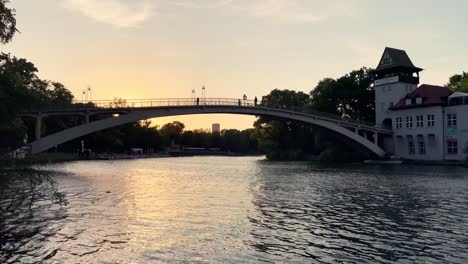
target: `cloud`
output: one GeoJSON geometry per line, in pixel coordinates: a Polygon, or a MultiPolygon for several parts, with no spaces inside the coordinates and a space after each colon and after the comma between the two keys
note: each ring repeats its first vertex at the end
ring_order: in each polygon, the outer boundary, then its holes
{"type": "Polygon", "coordinates": [[[355,11],[354,7],[356,0],[332,0],[322,1],[300,0],[174,0],[170,1],[166,0],[164,2],[168,4],[186,8],[204,9],[219,8],[224,8],[241,15],[252,17],[269,22],[280,23],[304,23],[320,21],[331,17],[350,16],[354,15],[355,11]]]}
{"type": "Polygon", "coordinates": [[[250,14],[258,18],[267,19],[274,22],[285,23],[302,23],[317,22],[334,17],[351,16],[355,15],[354,0],[333,0],[321,1],[299,0],[254,0],[250,10],[250,14]]]}
{"type": "Polygon", "coordinates": [[[117,27],[134,27],[139,25],[151,17],[154,7],[155,9],[156,1],[148,0],[63,0],[63,4],[66,8],[80,13],[91,18],[104,23],[110,24],[117,27]]]}
{"type": "Polygon", "coordinates": [[[253,3],[249,10],[250,15],[259,18],[273,20],[277,22],[312,22],[316,21],[321,20],[321,17],[317,14],[313,12],[303,10],[297,1],[291,0],[288,1],[284,0],[256,0],[258,1],[253,1],[253,3]]]}
{"type": "Polygon", "coordinates": [[[235,2],[235,0],[175,0],[168,2],[172,5],[188,8],[194,8],[198,9],[209,8],[207,9],[223,7],[230,4],[235,2]]]}
{"type": "Polygon", "coordinates": [[[66,8],[82,14],[98,21],[120,27],[134,27],[140,25],[152,16],[155,7],[174,6],[179,8],[198,9],[222,9],[242,16],[251,17],[273,23],[308,23],[320,21],[334,17],[353,16],[355,13],[356,0],[331,0],[323,1],[301,0],[61,0],[66,8]]]}

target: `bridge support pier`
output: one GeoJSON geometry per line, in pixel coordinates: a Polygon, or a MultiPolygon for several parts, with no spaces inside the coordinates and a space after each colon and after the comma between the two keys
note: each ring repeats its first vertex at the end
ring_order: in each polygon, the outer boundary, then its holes
{"type": "Polygon", "coordinates": [[[41,138],[41,134],[42,128],[41,129],[42,120],[42,116],[38,115],[36,118],[35,123],[35,139],[38,140],[41,138]]]}

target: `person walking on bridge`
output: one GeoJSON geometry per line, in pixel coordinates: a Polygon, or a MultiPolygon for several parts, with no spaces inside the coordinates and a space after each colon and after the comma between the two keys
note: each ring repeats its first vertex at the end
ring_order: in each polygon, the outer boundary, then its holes
{"type": "Polygon", "coordinates": [[[258,106],[257,105],[258,100],[256,96],[255,95],[254,102],[254,106],[258,106]]]}
{"type": "Polygon", "coordinates": [[[244,106],[246,106],[246,102],[247,98],[246,94],[243,95],[244,106]]]}
{"type": "Polygon", "coordinates": [[[196,101],[198,107],[199,103],[200,100],[198,96],[196,100],[196,101]]]}

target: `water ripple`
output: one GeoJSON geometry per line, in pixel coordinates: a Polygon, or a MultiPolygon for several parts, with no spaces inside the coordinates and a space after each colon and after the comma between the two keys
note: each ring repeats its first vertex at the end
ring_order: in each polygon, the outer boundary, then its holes
{"type": "MultiPolygon", "coordinates": [[[[33,203],[31,208],[18,208],[13,212],[3,212],[0,218],[0,263],[75,263],[149,263],[365,263],[468,263],[468,169],[462,168],[403,166],[323,165],[296,163],[266,162],[259,158],[194,157],[141,160],[76,162],[37,168],[54,171],[58,189],[66,195],[68,206],[59,206],[45,196],[33,203]]],[[[7,205],[8,200],[4,198],[0,202],[0,207],[7,205]]]]}

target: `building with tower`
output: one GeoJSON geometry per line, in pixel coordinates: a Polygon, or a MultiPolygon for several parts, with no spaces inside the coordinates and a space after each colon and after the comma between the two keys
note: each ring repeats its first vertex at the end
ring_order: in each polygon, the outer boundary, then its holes
{"type": "Polygon", "coordinates": [[[460,93],[452,93],[447,87],[423,84],[419,86],[421,68],[415,66],[405,51],[391,48],[386,48],[376,69],[371,72],[374,80],[376,125],[393,130],[393,138],[384,142],[384,147],[386,151],[400,159],[419,160],[462,160],[468,158],[468,94],[460,93]]]}

